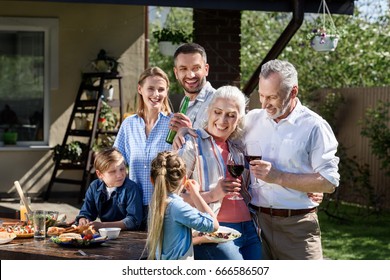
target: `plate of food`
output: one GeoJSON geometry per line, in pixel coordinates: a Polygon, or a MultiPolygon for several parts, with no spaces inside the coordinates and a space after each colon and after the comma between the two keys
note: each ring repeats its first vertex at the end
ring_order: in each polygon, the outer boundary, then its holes
{"type": "Polygon", "coordinates": [[[10,225],[8,226],[3,226],[0,230],[0,232],[14,233],[16,236],[16,238],[32,238],[34,235],[34,231],[31,225],[10,225]]]}
{"type": "Polygon", "coordinates": [[[77,233],[64,233],[58,236],[52,236],[50,240],[54,243],[65,247],[91,247],[100,245],[107,241],[107,237],[103,237],[94,235],[84,235],[77,233]]]}
{"type": "Polygon", "coordinates": [[[64,233],[76,233],[84,235],[90,234],[94,235],[98,233],[97,232],[92,226],[84,225],[86,226],[79,226],[73,225],[69,227],[63,227],[53,226],[48,228],[47,231],[47,235],[50,236],[58,236],[64,233]]]}
{"type": "Polygon", "coordinates": [[[15,233],[1,232],[0,233],[0,244],[5,244],[11,242],[12,240],[16,238],[16,234],[15,233]]]}
{"type": "Polygon", "coordinates": [[[214,232],[209,233],[196,231],[193,233],[193,237],[202,237],[202,239],[205,239],[211,241],[209,242],[218,243],[227,242],[238,238],[241,237],[241,233],[235,229],[223,226],[220,226],[218,230],[214,232]]]}

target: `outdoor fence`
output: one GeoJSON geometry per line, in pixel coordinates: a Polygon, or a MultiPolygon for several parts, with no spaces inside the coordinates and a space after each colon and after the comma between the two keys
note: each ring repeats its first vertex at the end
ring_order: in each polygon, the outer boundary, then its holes
{"type": "MultiPolygon", "coordinates": [[[[332,92],[341,94],[344,99],[344,103],[340,105],[337,116],[336,128],[337,132],[336,136],[338,140],[346,149],[348,157],[354,159],[361,164],[368,164],[368,168],[370,173],[370,183],[374,190],[374,194],[377,198],[377,206],[383,209],[390,209],[390,177],[385,175],[384,171],[380,169],[381,164],[377,157],[373,154],[369,142],[369,138],[361,136],[362,125],[358,123],[363,120],[367,108],[375,108],[380,100],[385,102],[390,101],[390,87],[376,87],[374,88],[348,88],[333,90],[322,90],[321,95],[332,92]]],[[[342,185],[339,191],[342,199],[352,202],[366,205],[368,202],[368,194],[364,195],[361,190],[357,190],[350,187],[342,188],[342,185]]],[[[390,128],[390,122],[386,125],[390,128]]]]}

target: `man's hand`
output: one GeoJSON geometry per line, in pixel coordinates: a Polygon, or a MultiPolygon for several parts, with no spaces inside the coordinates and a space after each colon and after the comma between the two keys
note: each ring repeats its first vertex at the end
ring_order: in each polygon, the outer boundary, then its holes
{"type": "Polygon", "coordinates": [[[250,162],[250,170],[253,175],[257,178],[262,180],[268,183],[271,183],[280,184],[279,180],[281,175],[280,171],[274,168],[270,162],[262,160],[253,160],[251,161],[250,162]]]}
{"type": "MultiPolygon", "coordinates": [[[[253,175],[257,178],[265,182],[270,183],[277,184],[281,186],[307,193],[331,193],[335,190],[335,186],[330,182],[324,178],[321,174],[317,173],[299,174],[283,172],[273,167],[272,163],[264,160],[251,160],[250,163],[250,170],[253,175]]],[[[316,198],[312,199],[314,201],[318,200],[319,202],[323,199],[316,195],[316,198]]]]}
{"type": "Polygon", "coordinates": [[[180,128],[185,127],[192,128],[192,124],[191,121],[188,116],[185,115],[181,113],[175,113],[171,119],[170,122],[170,126],[169,128],[175,131],[178,131],[180,128]]]}

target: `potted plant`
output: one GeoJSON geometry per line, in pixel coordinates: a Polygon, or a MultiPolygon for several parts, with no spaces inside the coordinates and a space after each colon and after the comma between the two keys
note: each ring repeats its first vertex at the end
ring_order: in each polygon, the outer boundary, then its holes
{"type": "MultiPolygon", "coordinates": [[[[84,82],[85,87],[90,88],[92,88],[97,85],[94,84],[97,83],[98,79],[96,78],[88,77],[84,77],[82,72],[82,78],[84,82]]],[[[98,97],[98,91],[96,90],[90,89],[86,89],[85,92],[85,96],[86,100],[96,100],[98,97]]],[[[95,68],[94,71],[97,71],[95,68]]]]}
{"type": "Polygon", "coordinates": [[[154,31],[153,36],[157,41],[159,45],[159,49],[162,54],[168,56],[173,56],[174,53],[177,48],[182,44],[188,42],[190,42],[192,38],[192,34],[188,34],[181,29],[177,29],[163,28],[164,29],[154,31]]]}
{"type": "Polygon", "coordinates": [[[85,161],[86,157],[86,153],[88,152],[88,145],[85,143],[78,141],[74,141],[67,143],[62,149],[62,145],[58,144],[53,149],[53,159],[54,161],[61,160],[69,161],[77,164],[82,162],[85,161]]]}
{"type": "Polygon", "coordinates": [[[101,129],[108,130],[112,130],[116,128],[118,124],[119,120],[117,113],[113,111],[112,107],[106,102],[102,100],[102,106],[99,115],[98,124],[98,128],[101,129]]]}
{"type": "Polygon", "coordinates": [[[75,129],[78,130],[89,130],[91,125],[91,121],[88,118],[87,114],[83,113],[82,114],[74,117],[75,129]]]}
{"type": "Polygon", "coordinates": [[[309,36],[310,44],[313,49],[319,52],[326,52],[333,51],[336,49],[340,36],[338,32],[337,34],[337,31],[331,29],[327,29],[322,27],[317,29],[313,29],[311,34],[310,32],[309,36]]]}
{"type": "Polygon", "coordinates": [[[105,72],[118,73],[118,66],[119,64],[117,60],[113,57],[109,56],[105,50],[101,49],[97,55],[96,59],[92,61],[91,65],[95,72],[105,72]]]}
{"type": "Polygon", "coordinates": [[[94,152],[98,152],[104,148],[112,147],[115,141],[116,136],[115,135],[105,134],[101,134],[95,141],[93,145],[92,149],[94,152]]]}
{"type": "Polygon", "coordinates": [[[15,145],[17,141],[18,135],[16,128],[18,126],[19,122],[18,117],[15,111],[11,109],[11,105],[5,104],[4,109],[0,111],[0,123],[4,129],[3,135],[1,140],[3,140],[4,145],[15,145]]]}
{"type": "Polygon", "coordinates": [[[18,133],[11,127],[7,128],[6,128],[3,133],[3,141],[4,145],[16,145],[18,136],[18,133]]]}
{"type": "Polygon", "coordinates": [[[340,36],[338,31],[335,26],[329,10],[325,0],[322,0],[320,4],[319,12],[322,6],[323,11],[322,16],[322,26],[318,28],[313,29],[308,35],[308,39],[310,40],[310,44],[313,49],[320,52],[326,52],[333,51],[336,49],[340,36]]]}

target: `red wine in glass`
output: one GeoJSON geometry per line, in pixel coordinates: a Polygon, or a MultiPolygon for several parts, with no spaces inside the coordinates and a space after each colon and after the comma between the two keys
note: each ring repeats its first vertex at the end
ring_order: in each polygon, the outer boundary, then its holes
{"type": "MultiPolygon", "coordinates": [[[[227,165],[227,169],[231,176],[235,178],[237,178],[241,176],[244,170],[244,157],[242,153],[235,154],[235,158],[231,153],[228,154],[227,165]]],[[[229,195],[228,199],[231,200],[243,200],[239,193],[235,192],[230,192],[229,195]]]]}
{"type": "MultiPolygon", "coordinates": [[[[248,163],[248,164],[253,160],[261,160],[262,158],[262,152],[260,142],[256,140],[250,140],[245,143],[246,145],[245,158],[248,163]]],[[[258,180],[252,173],[251,180],[255,180],[251,183],[258,183],[258,180]]]]}
{"type": "Polygon", "coordinates": [[[227,168],[229,172],[233,177],[237,178],[241,176],[244,170],[244,165],[237,164],[236,166],[235,164],[229,165],[228,163],[227,168]]]}
{"type": "Polygon", "coordinates": [[[255,156],[249,155],[245,155],[245,158],[248,163],[250,163],[250,161],[255,160],[261,160],[262,158],[262,156],[255,156]]]}

